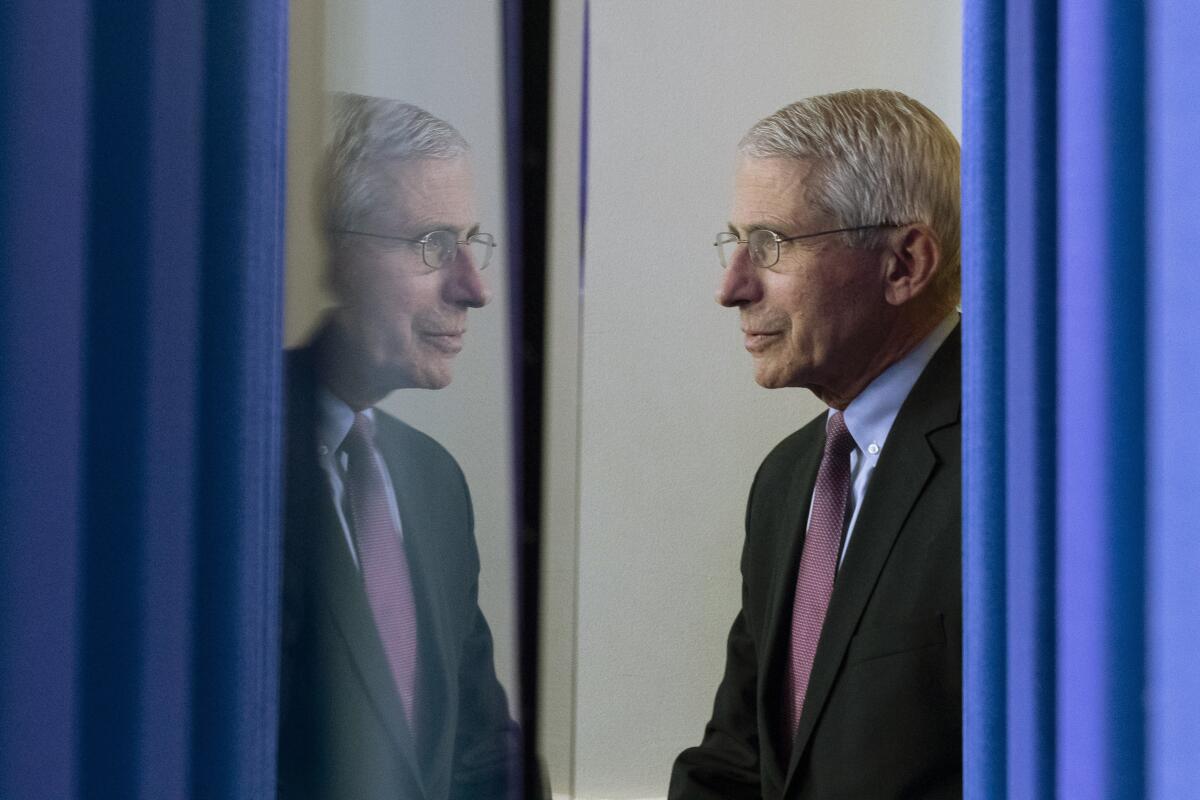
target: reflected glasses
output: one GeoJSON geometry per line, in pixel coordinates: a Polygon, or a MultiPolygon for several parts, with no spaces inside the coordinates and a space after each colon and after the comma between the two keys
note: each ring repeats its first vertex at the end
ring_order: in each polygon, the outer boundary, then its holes
{"type": "Polygon", "coordinates": [[[771,269],[778,264],[780,256],[780,247],[782,243],[839,233],[859,231],[881,228],[892,228],[903,227],[903,224],[888,224],[887,223],[834,229],[788,237],[782,237],[768,229],[757,229],[750,232],[745,239],[740,239],[736,233],[725,231],[718,233],[714,242],[722,267],[727,269],[733,262],[737,247],[741,245],[747,245],[751,262],[755,267],[771,269]]]}
{"type": "Polygon", "coordinates": [[[475,233],[460,241],[454,232],[447,230],[434,230],[417,239],[351,230],[341,230],[342,233],[400,242],[421,246],[422,261],[433,270],[441,269],[451,264],[457,259],[459,246],[466,247],[476,268],[483,271],[490,262],[496,245],[493,235],[488,233],[475,233]]]}

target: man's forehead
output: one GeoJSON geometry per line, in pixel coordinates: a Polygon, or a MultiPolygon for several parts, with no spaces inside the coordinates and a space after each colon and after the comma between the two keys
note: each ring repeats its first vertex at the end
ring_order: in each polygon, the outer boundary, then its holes
{"type": "Polygon", "coordinates": [[[744,232],[762,227],[777,230],[809,222],[819,215],[808,200],[808,183],[815,165],[812,161],[783,157],[758,158],[740,156],[735,170],[733,204],[729,229],[744,232]]]}
{"type": "Polygon", "coordinates": [[[397,223],[407,228],[434,229],[441,228],[465,232],[477,225],[477,216],[473,173],[469,161],[464,158],[447,159],[424,159],[393,162],[387,169],[394,198],[392,212],[397,223]]]}

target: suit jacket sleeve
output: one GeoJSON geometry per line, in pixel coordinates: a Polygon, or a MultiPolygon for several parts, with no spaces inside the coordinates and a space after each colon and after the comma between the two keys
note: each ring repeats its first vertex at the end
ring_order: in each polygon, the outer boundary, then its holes
{"type": "MultiPolygon", "coordinates": [[[[479,566],[472,511],[470,541],[474,574],[469,589],[469,596],[463,599],[464,607],[472,610],[469,629],[464,641],[459,673],[461,711],[456,735],[451,797],[455,800],[481,800],[506,798],[517,759],[519,741],[518,728],[509,715],[506,695],[495,673],[492,636],[478,603],[478,576],[479,566]]],[[[464,480],[463,485],[468,510],[471,506],[464,480]]]]}

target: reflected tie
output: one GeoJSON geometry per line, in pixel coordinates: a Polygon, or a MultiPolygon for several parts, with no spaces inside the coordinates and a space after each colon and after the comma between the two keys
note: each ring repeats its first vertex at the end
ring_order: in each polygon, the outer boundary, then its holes
{"type": "Polygon", "coordinates": [[[795,735],[802,710],[818,643],[832,592],[838,562],[850,486],[850,455],[856,445],[845,425],[842,413],[838,411],[830,416],[827,425],[827,438],[814,490],[811,517],[800,560],[792,617],[789,660],[786,672],[786,733],[789,744],[795,735]]]}
{"type": "Polygon", "coordinates": [[[415,684],[417,645],[416,615],[408,563],[404,553],[401,535],[390,511],[383,462],[374,445],[374,427],[371,419],[359,411],[342,447],[347,457],[346,486],[354,535],[362,578],[369,603],[406,716],[411,724],[415,684]]]}

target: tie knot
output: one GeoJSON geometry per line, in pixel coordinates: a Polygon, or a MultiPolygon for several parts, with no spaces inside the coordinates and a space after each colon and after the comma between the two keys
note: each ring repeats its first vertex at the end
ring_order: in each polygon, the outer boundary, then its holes
{"type": "Polygon", "coordinates": [[[826,453],[832,457],[845,458],[857,446],[845,423],[843,412],[837,411],[829,417],[827,424],[827,439],[825,447],[826,453]]]}
{"type": "Polygon", "coordinates": [[[343,443],[343,447],[349,455],[355,452],[368,451],[373,448],[374,434],[374,424],[370,417],[363,412],[356,412],[350,429],[347,434],[343,443]]]}

